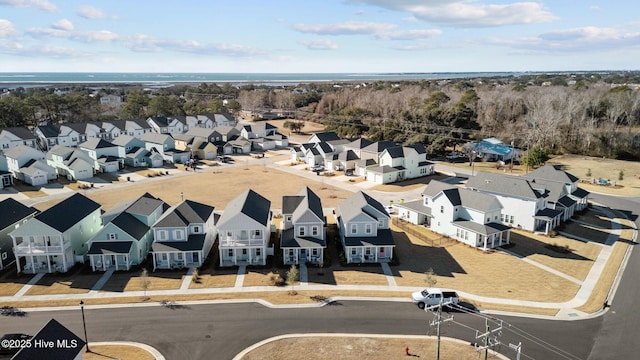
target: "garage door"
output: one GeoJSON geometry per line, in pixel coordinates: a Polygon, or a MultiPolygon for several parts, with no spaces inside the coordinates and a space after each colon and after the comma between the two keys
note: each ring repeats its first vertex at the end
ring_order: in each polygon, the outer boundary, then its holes
{"type": "Polygon", "coordinates": [[[36,175],[31,178],[32,182],[32,185],[36,186],[43,185],[47,184],[47,181],[46,176],[42,175],[36,175]]]}

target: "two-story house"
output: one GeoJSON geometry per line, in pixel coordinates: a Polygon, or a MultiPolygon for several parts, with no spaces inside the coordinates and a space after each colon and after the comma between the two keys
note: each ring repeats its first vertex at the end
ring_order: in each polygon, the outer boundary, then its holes
{"type": "Polygon", "coordinates": [[[89,248],[88,255],[93,271],[122,270],[129,270],[132,266],[141,264],[149,253],[153,239],[152,225],[156,223],[169,207],[165,202],[146,192],[133,202],[128,201],[117,204],[111,209],[102,215],[103,228],[89,240],[89,248]]]}
{"type": "Polygon", "coordinates": [[[359,191],[339,204],[334,210],[341,241],[347,263],[376,263],[392,261],[395,244],[390,228],[390,217],[383,205],[362,191],[359,191]]]}
{"type": "Polygon", "coordinates": [[[324,250],[326,247],[326,219],[323,213],[322,204],[320,199],[310,188],[306,187],[294,196],[283,196],[282,214],[283,218],[281,232],[280,247],[282,251],[283,259],[285,265],[305,263],[322,264],[324,260],[324,250]]]}
{"type": "Polygon", "coordinates": [[[11,127],[9,128],[5,128],[0,131],[0,150],[4,150],[20,145],[24,145],[35,148],[37,147],[36,140],[34,135],[28,128],[24,127],[11,127]]]}
{"type": "Polygon", "coordinates": [[[271,202],[252,190],[248,190],[229,202],[217,224],[219,246],[220,266],[253,265],[265,265],[267,255],[274,255],[273,246],[269,247],[272,227],[272,213],[270,209],[271,202]]]}
{"type": "Polygon", "coordinates": [[[538,183],[558,183],[564,185],[567,193],[569,197],[576,201],[576,211],[581,211],[588,207],[588,202],[589,192],[579,187],[578,188],[579,179],[575,176],[563,170],[559,166],[551,165],[546,165],[534,170],[523,176],[524,177],[538,183]]]}
{"type": "Polygon", "coordinates": [[[57,145],[47,152],[46,157],[47,164],[55,168],[58,176],[65,176],[69,181],[77,180],[81,180],[93,177],[96,171],[95,168],[95,161],[84,151],[74,148],[57,145]]]}
{"type": "Polygon", "coordinates": [[[510,227],[505,225],[500,222],[502,206],[496,197],[491,195],[465,188],[452,187],[448,189],[442,190],[431,199],[431,220],[430,229],[435,232],[455,239],[465,244],[485,250],[508,244],[510,240],[510,227]]]}
{"type": "Polygon", "coordinates": [[[84,257],[88,250],[88,242],[102,227],[101,216],[101,206],[78,192],[61,202],[38,214],[17,229],[8,234],[13,239],[13,246],[18,272],[31,273],[46,272],[44,273],[66,272],[78,262],[84,262],[84,257]]]}
{"type": "Polygon", "coordinates": [[[180,119],[173,117],[169,117],[159,116],[157,117],[150,117],[146,120],[149,125],[156,133],[163,134],[178,134],[183,133],[187,130],[185,124],[180,119]]]}
{"type": "Polygon", "coordinates": [[[117,172],[123,165],[123,160],[119,158],[119,147],[106,140],[99,138],[89,138],[88,140],[78,145],[78,148],[88,153],[89,157],[94,160],[95,165],[94,166],[97,170],[104,173],[117,172]]]}
{"type": "Polygon", "coordinates": [[[412,146],[399,146],[386,148],[380,153],[378,161],[378,166],[374,167],[368,168],[366,174],[366,179],[375,183],[384,184],[426,176],[434,174],[435,169],[435,165],[426,160],[426,150],[422,144],[416,144],[412,146]]]}
{"type": "Polygon", "coordinates": [[[38,213],[38,210],[27,206],[11,198],[8,198],[0,202],[0,270],[4,269],[15,261],[15,258],[13,248],[13,241],[9,235],[9,233],[17,229],[38,213]]]}
{"type": "Polygon", "coordinates": [[[194,201],[185,200],[171,208],[153,225],[154,240],[152,247],[154,269],[168,269],[188,267],[200,267],[209,254],[217,235],[215,222],[218,217],[214,212],[214,207],[194,201]]]}
{"type": "Polygon", "coordinates": [[[501,222],[512,227],[545,234],[556,227],[561,223],[564,210],[560,210],[547,206],[547,201],[550,192],[544,186],[535,184],[523,177],[483,172],[478,172],[476,176],[470,177],[465,187],[484,193],[495,196],[502,205],[501,222]]]}
{"type": "Polygon", "coordinates": [[[26,183],[35,186],[39,186],[47,184],[49,180],[54,180],[57,176],[56,169],[47,164],[44,153],[34,148],[24,145],[20,145],[4,151],[4,156],[7,162],[7,171],[11,173],[13,177],[26,183]]]}

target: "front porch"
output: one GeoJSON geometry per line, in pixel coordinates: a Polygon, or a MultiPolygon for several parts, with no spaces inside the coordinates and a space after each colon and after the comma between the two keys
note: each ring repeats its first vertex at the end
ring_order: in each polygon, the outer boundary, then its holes
{"type": "Polygon", "coordinates": [[[347,263],[386,263],[391,262],[393,255],[393,247],[361,246],[363,247],[349,247],[348,250],[347,263]]]}
{"type": "Polygon", "coordinates": [[[171,251],[161,252],[153,251],[153,267],[154,271],[157,269],[182,269],[192,267],[201,267],[203,259],[202,260],[201,251],[171,251]]]}
{"type": "Polygon", "coordinates": [[[131,269],[132,263],[128,254],[113,254],[111,255],[89,255],[90,263],[93,271],[107,271],[111,270],[118,271],[127,271],[131,269]]]}
{"type": "Polygon", "coordinates": [[[270,255],[274,255],[274,249],[273,245],[270,247],[263,246],[236,246],[232,247],[224,246],[219,246],[219,260],[220,266],[225,267],[245,265],[253,265],[262,266],[266,265],[266,257],[270,255]]]}
{"type": "Polygon", "coordinates": [[[44,273],[67,272],[75,263],[65,258],[64,254],[51,255],[38,255],[18,256],[16,257],[17,271],[18,273],[33,274],[44,273]]]}
{"type": "Polygon", "coordinates": [[[290,265],[295,264],[295,265],[308,263],[315,264],[320,264],[324,262],[324,257],[323,248],[283,248],[282,251],[283,257],[283,261],[284,265],[290,265]]]}

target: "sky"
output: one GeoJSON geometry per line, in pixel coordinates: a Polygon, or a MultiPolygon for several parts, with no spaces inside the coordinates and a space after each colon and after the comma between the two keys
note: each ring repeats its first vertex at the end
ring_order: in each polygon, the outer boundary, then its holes
{"type": "Polygon", "coordinates": [[[338,73],[548,71],[639,70],[640,56],[640,4],[633,0],[549,0],[545,2],[498,0],[160,0],[95,1],[59,0],[0,0],[0,72],[186,72],[229,73],[338,73]]]}

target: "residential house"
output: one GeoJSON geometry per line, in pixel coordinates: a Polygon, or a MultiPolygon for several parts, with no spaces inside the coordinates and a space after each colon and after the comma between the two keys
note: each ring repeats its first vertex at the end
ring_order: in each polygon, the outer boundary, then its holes
{"type": "Polygon", "coordinates": [[[18,228],[24,224],[36,214],[39,211],[31,207],[26,206],[12,198],[8,198],[0,202],[0,270],[4,269],[15,261],[15,258],[13,248],[13,241],[9,235],[10,232],[18,228]]]}
{"type": "Polygon", "coordinates": [[[102,215],[102,222],[104,226],[99,232],[95,234],[89,242],[89,248],[88,255],[93,271],[122,270],[128,270],[133,266],[141,264],[147,256],[153,243],[153,234],[152,227],[169,207],[163,200],[146,193],[132,202],[125,202],[115,205],[114,208],[102,215]]]}
{"type": "MultiPolygon", "coordinates": [[[[83,123],[68,123],[60,125],[60,133],[62,134],[68,132],[74,132],[78,134],[77,138],[73,138],[71,144],[66,146],[75,146],[88,140],[92,138],[97,138],[111,140],[110,134],[106,133],[104,129],[101,127],[101,123],[89,122],[83,123]]],[[[58,144],[63,145],[59,139],[58,144]]]]}
{"type": "Polygon", "coordinates": [[[101,172],[105,173],[116,172],[124,166],[124,161],[119,158],[119,147],[116,145],[106,140],[99,138],[89,138],[88,140],[78,145],[78,148],[87,152],[90,158],[94,160],[96,169],[101,172]]]}
{"type": "Polygon", "coordinates": [[[57,176],[56,170],[47,164],[45,158],[45,154],[37,149],[23,145],[19,145],[3,152],[7,162],[7,170],[17,179],[34,186],[38,186],[47,184],[49,180],[54,180],[57,176]]]}
{"type": "Polygon", "coordinates": [[[39,148],[44,151],[48,151],[52,147],[58,144],[58,135],[60,134],[60,130],[59,126],[52,124],[48,123],[37,126],[34,130],[34,134],[36,138],[36,142],[39,148]]]}
{"type": "Polygon", "coordinates": [[[205,128],[210,129],[216,126],[214,121],[206,115],[186,115],[184,121],[190,130],[194,128],[205,128]]]}
{"type": "Polygon", "coordinates": [[[131,119],[129,120],[111,120],[107,122],[103,122],[102,125],[106,132],[111,133],[115,131],[119,131],[121,135],[127,135],[139,138],[145,133],[152,132],[152,129],[146,121],[145,119],[131,119]]]}
{"type": "Polygon", "coordinates": [[[302,162],[306,162],[306,151],[311,148],[316,144],[314,143],[302,143],[304,144],[296,145],[292,146],[290,150],[291,162],[296,163],[302,161],[302,162]]]}
{"type": "Polygon", "coordinates": [[[251,142],[253,150],[268,150],[276,147],[275,139],[269,139],[277,134],[277,128],[269,123],[267,122],[256,122],[248,125],[239,125],[237,127],[240,131],[240,136],[245,138],[251,142]]]}
{"type": "Polygon", "coordinates": [[[545,186],[535,184],[524,177],[484,172],[478,172],[475,176],[470,178],[466,183],[466,187],[477,191],[495,196],[502,205],[501,222],[512,227],[545,234],[556,227],[561,223],[564,210],[557,210],[547,206],[547,200],[549,196],[549,192],[545,186]]]}
{"type": "Polygon", "coordinates": [[[372,144],[373,142],[367,139],[363,138],[359,138],[354,140],[349,143],[344,145],[344,149],[353,151],[359,159],[361,156],[361,150],[372,144]]]}
{"type": "Polygon", "coordinates": [[[131,153],[137,148],[145,148],[145,142],[138,137],[126,134],[122,134],[111,141],[112,144],[118,147],[117,157],[121,158],[125,158],[127,154],[131,153]]]}
{"type": "Polygon", "coordinates": [[[385,148],[379,156],[378,167],[367,168],[366,179],[375,183],[384,184],[420,177],[431,175],[435,172],[435,165],[426,160],[426,151],[421,144],[411,146],[398,146],[385,148]]]}
{"type": "Polygon", "coordinates": [[[217,236],[216,225],[217,216],[214,212],[214,207],[194,201],[184,200],[167,211],[153,226],[154,240],[152,247],[154,269],[168,269],[188,267],[200,267],[209,254],[217,236]]]}
{"type": "Polygon", "coordinates": [[[385,149],[399,146],[395,142],[389,141],[378,141],[360,149],[360,159],[363,160],[371,159],[378,163],[379,163],[379,156],[385,149]]]}
{"type": "Polygon", "coordinates": [[[340,137],[334,132],[331,131],[327,132],[319,132],[312,135],[311,135],[307,141],[309,143],[314,143],[325,142],[335,140],[340,140],[340,137]]]}
{"type": "Polygon", "coordinates": [[[410,222],[417,225],[425,225],[426,227],[430,227],[432,218],[431,209],[433,203],[432,199],[442,191],[451,188],[451,184],[435,180],[431,180],[421,195],[421,199],[405,202],[396,203],[394,206],[398,211],[398,218],[402,220],[410,222]]]}
{"type": "Polygon", "coordinates": [[[82,360],[85,346],[85,341],[55,319],[51,318],[43,328],[30,339],[29,346],[24,346],[10,359],[15,360],[49,359],[66,360],[82,360]]]}
{"type": "Polygon", "coordinates": [[[150,151],[154,150],[158,153],[161,154],[166,161],[173,161],[164,155],[165,153],[175,149],[175,143],[174,139],[170,136],[166,134],[161,134],[152,132],[143,134],[140,139],[145,142],[145,148],[150,151]]]}
{"type": "Polygon", "coordinates": [[[211,114],[198,115],[198,118],[208,118],[214,120],[214,127],[218,127],[225,126],[233,127],[237,125],[237,121],[231,114],[223,113],[214,113],[211,114]]]}
{"type": "Polygon", "coordinates": [[[215,130],[222,135],[222,139],[221,140],[225,142],[231,141],[240,136],[241,136],[241,133],[239,129],[233,126],[219,125],[220,126],[216,126],[215,130]]]}
{"type": "Polygon", "coordinates": [[[468,245],[486,250],[508,244],[510,240],[510,227],[505,225],[500,222],[502,206],[499,200],[494,196],[465,188],[452,187],[448,189],[442,190],[431,199],[431,220],[430,229],[435,232],[455,239],[468,245]]]}
{"type": "Polygon", "coordinates": [[[362,176],[366,177],[368,170],[372,168],[377,167],[378,164],[376,160],[372,159],[363,159],[355,161],[355,169],[354,174],[358,176],[362,176]]]}
{"type": "Polygon", "coordinates": [[[305,263],[322,264],[324,260],[324,250],[326,247],[326,219],[323,213],[322,204],[320,199],[310,188],[306,187],[294,196],[283,196],[282,214],[283,218],[281,231],[280,248],[282,251],[284,265],[305,263]]]}
{"type": "Polygon", "coordinates": [[[9,128],[3,128],[0,132],[0,150],[4,150],[20,145],[24,145],[35,148],[37,147],[35,135],[26,127],[11,127],[9,128]]]}
{"type": "Polygon", "coordinates": [[[163,167],[164,163],[164,157],[154,149],[150,151],[144,148],[134,147],[129,153],[125,155],[124,160],[124,164],[134,167],[147,167],[158,168],[163,167]]]}
{"type": "Polygon", "coordinates": [[[390,228],[390,217],[383,205],[362,191],[358,191],[338,205],[334,211],[342,245],[347,263],[373,263],[388,262],[392,260],[395,243],[390,228]]]}
{"type": "Polygon", "coordinates": [[[273,254],[273,246],[269,247],[270,238],[272,230],[272,213],[270,209],[271,202],[252,190],[248,190],[229,202],[217,224],[219,243],[220,266],[234,266],[242,264],[255,265],[266,265],[266,257],[273,254]]]}
{"type": "Polygon", "coordinates": [[[99,204],[79,193],[75,193],[61,202],[38,214],[17,229],[9,234],[13,241],[18,273],[36,273],[41,272],[52,273],[57,271],[66,272],[78,262],[84,262],[84,257],[88,250],[88,241],[102,228],[101,217],[101,209],[99,204]]]}
{"type": "Polygon", "coordinates": [[[538,183],[559,183],[565,186],[569,197],[576,201],[576,211],[582,211],[588,207],[588,202],[589,192],[579,187],[578,188],[579,179],[575,176],[563,170],[559,166],[551,165],[546,165],[534,170],[523,176],[524,177],[538,183]]]}
{"type": "Polygon", "coordinates": [[[179,119],[175,117],[169,117],[159,116],[157,117],[150,117],[146,120],[149,125],[156,133],[163,134],[177,134],[184,133],[187,129],[185,124],[179,119]]]}
{"type": "MultiPolygon", "coordinates": [[[[241,136],[234,139],[227,142],[227,143],[231,145],[232,153],[235,154],[248,154],[251,152],[252,144],[249,140],[241,136]]],[[[228,148],[225,145],[225,150],[228,148]]],[[[225,151],[225,155],[226,154],[228,153],[225,151]]]]}
{"type": "Polygon", "coordinates": [[[74,148],[56,145],[46,154],[46,158],[47,164],[55,168],[58,176],[63,176],[70,181],[87,179],[93,177],[96,171],[94,161],[85,151],[74,148]]]}

